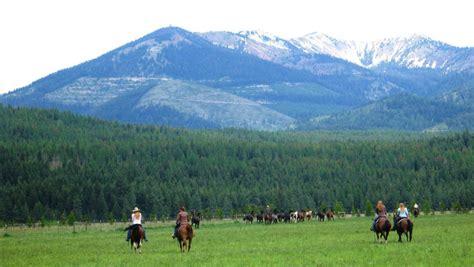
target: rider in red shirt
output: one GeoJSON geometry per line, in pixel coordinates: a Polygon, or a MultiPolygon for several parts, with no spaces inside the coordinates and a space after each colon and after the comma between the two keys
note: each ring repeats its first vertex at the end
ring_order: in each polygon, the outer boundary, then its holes
{"type": "Polygon", "coordinates": [[[173,235],[172,236],[173,239],[176,238],[177,234],[178,234],[178,230],[180,227],[188,224],[188,215],[186,211],[185,210],[184,206],[179,209],[179,210],[176,221],[176,224],[173,235]]]}

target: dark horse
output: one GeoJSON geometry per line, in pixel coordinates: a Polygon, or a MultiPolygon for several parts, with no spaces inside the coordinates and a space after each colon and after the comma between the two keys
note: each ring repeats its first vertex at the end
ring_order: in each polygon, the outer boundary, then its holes
{"type": "Polygon", "coordinates": [[[399,221],[396,226],[396,229],[399,236],[398,242],[402,242],[401,236],[403,235],[401,234],[405,234],[407,241],[410,241],[411,243],[412,237],[413,224],[409,219],[405,218],[399,221]]]}
{"type": "Polygon", "coordinates": [[[129,231],[127,230],[132,229],[130,242],[131,246],[131,249],[138,253],[141,253],[141,248],[144,238],[144,232],[143,227],[139,224],[135,224],[125,228],[125,231],[129,231]]]}
{"type": "Polygon", "coordinates": [[[191,247],[192,240],[194,236],[193,229],[191,225],[187,224],[182,226],[178,229],[178,233],[177,237],[180,247],[181,252],[190,251],[191,247]]]}
{"type": "MultiPolygon", "coordinates": [[[[391,224],[388,219],[384,216],[381,216],[377,221],[375,227],[375,231],[377,239],[378,241],[382,236],[385,240],[385,243],[387,243],[387,239],[391,229],[391,224]]],[[[379,241],[382,242],[382,240],[379,241]]]]}
{"type": "Polygon", "coordinates": [[[318,217],[318,221],[324,221],[325,217],[325,214],[323,212],[319,211],[316,215],[318,217]]]}
{"type": "Polygon", "coordinates": [[[247,221],[245,222],[248,223],[252,224],[254,219],[252,215],[250,214],[248,214],[243,217],[243,221],[247,221]]]}
{"type": "Polygon", "coordinates": [[[195,227],[195,228],[199,228],[201,218],[200,217],[200,213],[197,213],[197,215],[195,215],[194,212],[191,220],[191,225],[195,227]]]}
{"type": "Polygon", "coordinates": [[[415,218],[419,216],[420,212],[419,208],[415,208],[413,211],[415,218]]]}

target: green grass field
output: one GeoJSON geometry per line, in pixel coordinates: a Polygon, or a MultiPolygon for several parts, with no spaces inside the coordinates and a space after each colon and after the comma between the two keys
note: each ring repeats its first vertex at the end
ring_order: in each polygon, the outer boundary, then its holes
{"type": "Polygon", "coordinates": [[[119,230],[123,224],[94,226],[85,231],[82,227],[73,235],[71,227],[50,227],[30,229],[10,229],[0,237],[0,266],[159,266],[342,266],[363,266],[367,265],[390,266],[474,266],[474,214],[424,216],[416,218],[412,243],[397,243],[398,235],[392,231],[387,244],[376,243],[372,232],[368,231],[371,221],[367,218],[337,219],[333,222],[319,222],[315,221],[296,224],[258,225],[246,225],[240,222],[203,222],[201,228],[197,229],[191,252],[187,254],[180,254],[178,243],[170,238],[172,228],[170,224],[157,223],[145,225],[150,241],[144,244],[143,253],[138,255],[131,252],[129,244],[124,241],[125,233],[119,230]]]}

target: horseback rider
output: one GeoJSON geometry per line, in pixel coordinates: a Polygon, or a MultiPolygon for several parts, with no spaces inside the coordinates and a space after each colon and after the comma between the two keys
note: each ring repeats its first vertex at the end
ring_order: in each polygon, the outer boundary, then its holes
{"type": "Polygon", "coordinates": [[[404,203],[400,203],[399,205],[399,209],[398,207],[396,215],[394,218],[394,223],[392,228],[391,231],[395,231],[396,229],[396,227],[399,221],[405,218],[409,220],[409,212],[407,208],[405,207],[404,203]]]}
{"type": "Polygon", "coordinates": [[[272,213],[272,211],[269,205],[266,205],[265,212],[265,214],[267,214],[271,215],[272,213]]]}
{"type": "Polygon", "coordinates": [[[185,209],[183,205],[182,207],[180,207],[177,215],[176,224],[173,235],[172,236],[173,239],[177,237],[178,233],[178,230],[180,227],[188,224],[188,214],[185,209]]]}
{"type": "Polygon", "coordinates": [[[385,217],[387,216],[387,212],[385,206],[381,200],[380,199],[377,203],[375,210],[375,215],[374,220],[372,224],[370,229],[371,231],[375,231],[375,225],[379,218],[381,217],[385,217]]]}
{"type": "MultiPolygon", "coordinates": [[[[142,225],[142,214],[141,215],[140,209],[137,208],[139,207],[135,207],[132,211],[131,217],[132,225],[133,226],[129,227],[127,234],[127,238],[126,241],[128,242],[130,240],[132,231],[134,225],[142,225]]],[[[144,240],[147,241],[148,241],[145,230],[142,226],[144,235],[144,240]]]]}

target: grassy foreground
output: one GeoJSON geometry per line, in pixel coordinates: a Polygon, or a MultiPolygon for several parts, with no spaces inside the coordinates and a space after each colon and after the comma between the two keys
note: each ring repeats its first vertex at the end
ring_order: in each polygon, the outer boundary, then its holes
{"type": "Polygon", "coordinates": [[[88,231],[80,230],[76,234],[71,233],[71,228],[55,228],[12,230],[0,237],[0,266],[158,266],[320,266],[361,266],[370,265],[395,266],[474,266],[474,214],[458,214],[454,215],[424,216],[416,219],[412,243],[397,243],[398,235],[392,231],[387,245],[374,242],[374,234],[369,232],[370,220],[366,218],[338,219],[333,222],[319,222],[315,221],[296,224],[258,225],[246,225],[240,222],[218,223],[203,223],[201,228],[197,229],[191,252],[187,254],[181,254],[177,243],[170,238],[171,228],[170,224],[145,225],[150,241],[144,245],[142,255],[132,254],[129,244],[124,241],[125,233],[119,230],[120,225],[97,227],[91,227],[88,231]]]}

